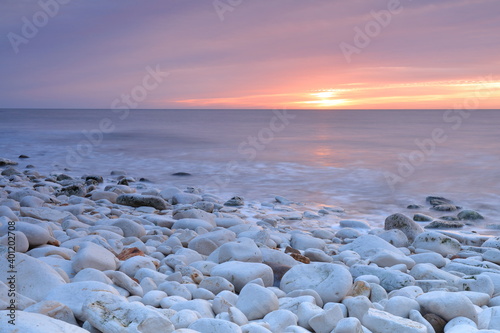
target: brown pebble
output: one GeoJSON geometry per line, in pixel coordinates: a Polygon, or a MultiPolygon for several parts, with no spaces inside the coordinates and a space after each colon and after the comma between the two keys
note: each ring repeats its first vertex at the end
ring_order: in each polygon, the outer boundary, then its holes
{"type": "Polygon", "coordinates": [[[144,252],[137,248],[138,247],[132,247],[134,248],[129,248],[125,249],[119,254],[117,256],[118,259],[123,261],[128,259],[132,257],[139,256],[145,256],[144,252]]]}
{"type": "Polygon", "coordinates": [[[301,252],[300,251],[289,246],[288,245],[285,249],[285,253],[290,253],[301,254],[301,252]]]}
{"type": "Polygon", "coordinates": [[[291,253],[290,256],[297,261],[307,264],[311,263],[310,262],[310,259],[300,254],[295,253],[291,253]]]}
{"type": "Polygon", "coordinates": [[[437,315],[432,313],[427,313],[429,314],[424,315],[424,317],[431,325],[434,329],[436,333],[442,333],[444,332],[444,328],[447,322],[444,319],[437,315]]]}

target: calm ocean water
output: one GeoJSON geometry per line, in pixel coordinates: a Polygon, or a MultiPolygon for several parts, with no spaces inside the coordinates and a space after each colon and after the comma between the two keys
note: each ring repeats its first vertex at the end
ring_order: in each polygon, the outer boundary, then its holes
{"type": "Polygon", "coordinates": [[[264,200],[278,194],[297,201],[337,205],[354,212],[377,215],[395,212],[410,203],[422,203],[426,195],[444,195],[469,208],[477,209],[489,215],[493,223],[500,212],[500,112],[493,110],[463,111],[427,110],[398,111],[390,110],[347,110],[331,111],[289,110],[132,110],[128,113],[105,110],[0,110],[0,156],[15,159],[20,154],[30,155],[31,159],[21,161],[21,167],[31,163],[44,172],[60,172],[67,167],[74,176],[90,172],[106,175],[113,169],[125,170],[132,176],[149,178],[161,188],[168,185],[187,186],[197,185],[225,196],[240,195],[249,200],[264,200]],[[181,171],[192,173],[191,177],[175,177],[170,174],[181,171]]]}

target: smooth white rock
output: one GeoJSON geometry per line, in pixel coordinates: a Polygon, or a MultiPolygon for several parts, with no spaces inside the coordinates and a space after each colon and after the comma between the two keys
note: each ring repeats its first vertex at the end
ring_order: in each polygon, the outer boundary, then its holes
{"type": "Polygon", "coordinates": [[[113,282],[104,272],[91,268],[87,268],[80,271],[73,277],[71,282],[93,281],[101,282],[107,284],[112,284],[113,282]]]}
{"type": "Polygon", "coordinates": [[[461,246],[459,242],[453,238],[449,237],[437,232],[425,232],[418,235],[412,245],[416,249],[423,249],[432,251],[440,254],[444,256],[453,255],[457,254],[461,250],[461,246]]]}
{"type": "Polygon", "coordinates": [[[414,260],[416,264],[423,263],[427,263],[432,264],[438,268],[444,267],[447,263],[445,258],[441,255],[437,253],[431,252],[427,253],[422,253],[411,255],[410,254],[410,258],[414,260]]]}
{"type": "Polygon", "coordinates": [[[169,296],[164,292],[160,290],[153,290],[148,292],[144,295],[142,299],[142,303],[145,305],[149,305],[155,307],[159,307],[162,299],[169,296]]]}
{"type": "Polygon", "coordinates": [[[370,308],[373,308],[373,304],[370,301],[366,296],[358,296],[354,297],[346,297],[342,302],[346,307],[348,312],[348,316],[358,318],[360,321],[370,308]]]}
{"type": "Polygon", "coordinates": [[[419,311],[415,310],[411,310],[409,314],[409,319],[422,324],[427,328],[427,333],[436,333],[433,327],[423,316],[419,311]]]}
{"type": "Polygon", "coordinates": [[[323,301],[320,296],[315,290],[311,289],[297,289],[299,290],[294,290],[284,295],[287,297],[295,297],[307,295],[313,296],[315,300],[315,304],[322,308],[323,304],[323,301]]]}
{"type": "Polygon", "coordinates": [[[495,306],[493,307],[484,309],[483,311],[479,313],[479,328],[484,329],[499,329],[500,327],[500,306],[495,306]]]}
{"type": "Polygon", "coordinates": [[[316,238],[310,235],[298,232],[296,232],[292,234],[291,243],[290,243],[293,248],[300,250],[305,250],[309,248],[316,248],[322,250],[325,248],[326,244],[324,240],[319,238],[316,238]]]}
{"type": "Polygon", "coordinates": [[[451,320],[445,325],[444,329],[445,333],[450,331],[454,328],[458,326],[468,326],[472,328],[477,329],[477,324],[473,321],[468,318],[464,317],[456,317],[451,320]]]}
{"type": "Polygon", "coordinates": [[[277,333],[282,332],[289,326],[293,325],[297,325],[298,319],[297,315],[292,312],[288,310],[284,310],[280,309],[269,313],[262,319],[271,326],[269,327],[271,332],[275,332],[277,333]]]}
{"type": "Polygon", "coordinates": [[[72,266],[75,272],[78,272],[86,268],[92,268],[103,271],[108,270],[116,270],[119,261],[113,253],[106,249],[94,243],[90,242],[81,243],[80,248],[77,252],[72,259],[72,266]]]}
{"type": "Polygon", "coordinates": [[[189,328],[190,329],[204,333],[242,333],[241,328],[237,325],[231,322],[223,320],[217,319],[205,318],[201,318],[195,322],[190,325],[189,328]]]}
{"type": "Polygon", "coordinates": [[[285,297],[279,298],[279,305],[280,309],[288,310],[296,314],[298,313],[298,308],[301,303],[308,302],[313,304],[317,304],[315,302],[315,298],[314,297],[309,295],[304,295],[306,296],[290,297],[285,297]]]}
{"type": "Polygon", "coordinates": [[[172,229],[186,229],[195,230],[200,227],[205,229],[209,231],[213,229],[215,227],[214,224],[209,221],[201,219],[191,218],[183,218],[176,221],[171,228],[172,229]]]}
{"type": "Polygon", "coordinates": [[[231,283],[226,279],[220,276],[213,276],[211,277],[207,277],[203,279],[199,285],[200,288],[203,288],[208,290],[212,292],[216,295],[220,292],[224,290],[228,290],[229,291],[234,292],[234,285],[231,283]]]}
{"type": "MultiPolygon", "coordinates": [[[[206,300],[196,299],[194,300],[185,301],[181,302],[178,302],[170,307],[170,309],[177,311],[181,310],[186,309],[192,310],[198,312],[202,318],[214,318],[215,315],[212,309],[211,303],[206,300]]],[[[172,297],[178,297],[177,295],[172,297]]]]}
{"type": "Polygon", "coordinates": [[[339,223],[340,227],[345,228],[352,228],[369,229],[371,228],[368,222],[360,220],[340,220],[339,223]]]}
{"type": "Polygon", "coordinates": [[[277,296],[270,290],[255,284],[251,283],[243,287],[236,303],[236,307],[244,313],[248,320],[262,319],[267,314],[279,308],[279,302],[277,296]]]}
{"type": "Polygon", "coordinates": [[[344,298],[352,287],[353,280],[351,275],[347,269],[340,265],[328,263],[313,263],[294,266],[283,276],[280,284],[280,288],[287,293],[299,289],[313,289],[321,296],[323,303],[330,302],[338,302],[344,298]]]}
{"type": "Polygon", "coordinates": [[[151,259],[146,257],[140,256],[135,256],[123,261],[120,265],[119,270],[129,276],[133,278],[136,274],[141,268],[146,268],[151,270],[156,271],[156,267],[151,259]]]}
{"type": "Polygon", "coordinates": [[[46,207],[21,207],[20,212],[21,216],[26,217],[30,217],[41,220],[48,221],[56,222],[60,223],[67,218],[75,218],[75,216],[68,212],[58,210],[46,207]]]}
{"type": "Polygon", "coordinates": [[[401,264],[405,265],[407,269],[411,269],[415,264],[414,260],[406,256],[402,256],[393,252],[381,249],[378,253],[373,255],[368,258],[370,262],[376,263],[379,267],[391,267],[395,265],[401,264]]]}
{"type": "Polygon", "coordinates": [[[274,278],[272,269],[267,265],[259,263],[254,263],[230,261],[218,265],[211,269],[211,276],[219,276],[223,277],[233,284],[238,293],[248,282],[261,277],[266,287],[273,285],[274,278]]]}
{"type": "Polygon", "coordinates": [[[431,312],[440,316],[447,321],[460,316],[466,317],[476,322],[478,320],[476,311],[473,304],[465,295],[458,293],[439,291],[432,291],[419,296],[416,299],[423,311],[431,312]]]}
{"type": "Polygon", "coordinates": [[[252,239],[246,238],[242,238],[235,242],[229,242],[222,245],[219,250],[219,258],[218,262],[221,263],[229,261],[256,262],[262,262],[262,254],[260,250],[252,239]]]}
{"type": "Polygon", "coordinates": [[[410,272],[411,276],[418,280],[443,280],[447,281],[451,285],[458,285],[461,279],[457,276],[443,270],[439,269],[435,265],[425,263],[421,263],[414,266],[410,272]]]}
{"type": "Polygon", "coordinates": [[[161,313],[138,302],[129,302],[118,296],[109,293],[102,295],[98,298],[84,304],[82,310],[85,318],[89,322],[96,328],[103,332],[110,333],[122,333],[153,332],[173,332],[175,329],[173,324],[161,313]]]}
{"type": "Polygon", "coordinates": [[[406,297],[400,296],[396,296],[390,298],[387,302],[384,307],[384,311],[403,318],[409,318],[410,312],[414,310],[420,311],[420,306],[418,302],[413,299],[406,297]]]}
{"type": "Polygon", "coordinates": [[[397,229],[392,229],[379,233],[377,236],[379,237],[398,248],[408,246],[409,242],[407,237],[401,230],[397,229]]]}
{"type": "MultiPolygon", "coordinates": [[[[66,284],[65,280],[61,276],[54,268],[42,261],[22,253],[15,253],[16,291],[17,292],[36,301],[40,301],[53,289],[66,284]]],[[[0,281],[7,281],[10,274],[8,270],[10,264],[7,255],[6,248],[3,248],[0,253],[0,277],[0,281]]]]}
{"type": "Polygon", "coordinates": [[[88,333],[88,331],[82,328],[48,316],[40,314],[21,311],[17,311],[16,314],[15,326],[8,323],[9,317],[8,318],[9,311],[3,310],[5,311],[0,311],[0,331],[3,333],[88,333]]]}
{"type": "Polygon", "coordinates": [[[458,285],[461,290],[470,291],[474,291],[484,293],[492,297],[494,292],[494,285],[492,280],[489,275],[481,274],[479,275],[471,276],[467,276],[461,279],[458,285]]]}
{"type": "Polygon", "coordinates": [[[125,289],[130,292],[130,294],[142,297],[145,294],[140,284],[135,281],[123,272],[117,271],[106,271],[105,273],[113,282],[115,284],[120,287],[125,289]]]}
{"type": "Polygon", "coordinates": [[[359,264],[355,264],[349,269],[354,278],[363,275],[373,275],[377,276],[380,280],[380,284],[383,288],[389,292],[393,290],[400,289],[407,286],[411,286],[415,284],[415,278],[409,275],[396,270],[386,269],[374,266],[363,265],[359,264]]]}
{"type": "Polygon", "coordinates": [[[119,292],[113,287],[100,282],[92,281],[85,281],[81,282],[76,282],[62,285],[58,287],[51,289],[44,299],[49,300],[57,301],[69,307],[73,312],[77,319],[87,319],[83,317],[82,306],[94,299],[99,299],[107,296],[108,295],[113,295],[118,296],[120,300],[125,301],[124,297],[119,296],[119,292]]]}
{"type": "MultiPolygon", "coordinates": [[[[15,230],[21,232],[25,235],[28,240],[30,247],[35,247],[46,244],[50,243],[54,243],[56,240],[50,233],[47,229],[39,225],[20,221],[15,223],[15,230]]],[[[8,235],[7,234],[8,225],[4,222],[0,228],[0,234],[8,235]]]]}
{"type": "MultiPolygon", "coordinates": [[[[12,289],[15,289],[7,279],[6,284],[0,280],[0,302],[4,302],[3,306],[0,309],[1,310],[7,309],[10,304],[12,294],[12,289]]],[[[36,301],[17,292],[16,296],[16,300],[15,304],[17,310],[23,310],[37,303],[36,301]]]]}
{"type": "Polygon", "coordinates": [[[352,242],[348,244],[341,246],[339,250],[343,252],[343,251],[350,250],[355,252],[359,254],[361,258],[366,259],[370,257],[378,254],[381,250],[385,250],[393,253],[401,258],[406,257],[403,252],[394,246],[390,244],[386,241],[379,237],[374,235],[364,235],[357,238],[352,242]]]}
{"type": "Polygon", "coordinates": [[[340,320],[344,318],[342,311],[339,307],[333,307],[314,316],[308,321],[309,325],[313,330],[314,332],[319,333],[328,333],[332,332],[337,325],[340,320]]]}
{"type": "Polygon", "coordinates": [[[226,291],[222,291],[213,299],[212,304],[212,310],[217,314],[219,314],[223,312],[228,312],[230,308],[235,306],[237,302],[238,298],[238,295],[237,295],[232,292],[226,291]]]}
{"type": "Polygon", "coordinates": [[[0,245],[7,246],[11,246],[13,251],[14,250],[16,251],[14,252],[18,252],[25,253],[29,248],[29,241],[25,234],[23,232],[19,231],[14,231],[10,233],[12,234],[7,234],[0,238],[0,245]]]}
{"type": "MultiPolygon", "coordinates": [[[[242,333],[272,333],[274,332],[270,330],[262,325],[258,323],[249,323],[249,324],[241,326],[242,333]]],[[[273,331],[276,332],[280,332],[278,331],[273,331]]]]}
{"type": "Polygon", "coordinates": [[[485,241],[482,245],[482,247],[489,247],[494,248],[500,250],[500,236],[495,236],[497,237],[493,237],[485,241]]]}
{"type": "Polygon", "coordinates": [[[311,328],[309,324],[309,320],[313,317],[325,311],[322,308],[317,305],[308,302],[304,302],[304,303],[299,304],[297,311],[298,321],[298,325],[306,329],[310,330],[311,328]]]}
{"type": "Polygon", "coordinates": [[[158,289],[164,292],[170,296],[179,296],[184,298],[188,300],[192,300],[192,294],[186,286],[176,281],[166,281],[158,285],[158,289]]]}
{"type": "Polygon", "coordinates": [[[230,307],[227,313],[228,315],[228,320],[240,326],[248,324],[248,320],[244,313],[242,311],[235,307],[230,307]]]}
{"type": "Polygon", "coordinates": [[[402,333],[427,333],[427,329],[425,325],[411,320],[395,316],[387,312],[374,309],[369,309],[362,319],[362,324],[370,330],[375,333],[391,333],[395,332],[402,333]]]}
{"type": "Polygon", "coordinates": [[[146,231],[143,225],[140,224],[132,220],[125,218],[117,218],[119,219],[110,220],[109,225],[118,227],[123,230],[124,237],[137,237],[139,238],[145,235],[146,235],[146,231]]]}
{"type": "Polygon", "coordinates": [[[9,220],[14,221],[19,221],[19,219],[17,215],[8,207],[6,206],[0,205],[0,217],[4,216],[8,218],[9,220]]]}
{"type": "Polygon", "coordinates": [[[201,318],[200,314],[197,312],[192,310],[186,309],[184,309],[179,311],[170,318],[170,320],[175,327],[177,329],[190,327],[188,326],[201,318]]]}
{"type": "Polygon", "coordinates": [[[45,315],[55,319],[63,321],[73,325],[78,325],[75,318],[73,313],[70,308],[63,304],[59,302],[55,301],[41,301],[43,302],[36,303],[25,309],[22,311],[28,312],[37,313],[45,315]]]}
{"type": "Polygon", "coordinates": [[[364,333],[360,320],[354,317],[348,317],[350,318],[345,318],[340,320],[337,324],[334,331],[331,332],[338,333],[364,333]]]}

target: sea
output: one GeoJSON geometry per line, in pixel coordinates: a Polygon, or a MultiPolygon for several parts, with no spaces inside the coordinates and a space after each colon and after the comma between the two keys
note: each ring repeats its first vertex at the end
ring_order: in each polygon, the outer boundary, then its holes
{"type": "Polygon", "coordinates": [[[263,110],[151,110],[17,109],[1,109],[0,114],[0,157],[18,160],[22,169],[29,164],[34,165],[40,173],[66,173],[70,175],[97,174],[109,177],[111,170],[123,170],[136,179],[146,178],[151,186],[160,189],[172,186],[182,187],[198,187],[227,199],[236,195],[250,202],[268,202],[278,195],[309,207],[336,206],[345,208],[345,218],[363,218],[376,224],[392,213],[405,212],[408,204],[421,204],[428,210],[424,199],[431,195],[449,198],[462,207],[479,211],[486,219],[481,226],[496,234],[500,228],[500,110],[301,110],[285,109],[263,110]],[[29,159],[17,159],[20,154],[28,155],[29,159]],[[180,172],[191,174],[187,176],[172,175],[180,172]]]}

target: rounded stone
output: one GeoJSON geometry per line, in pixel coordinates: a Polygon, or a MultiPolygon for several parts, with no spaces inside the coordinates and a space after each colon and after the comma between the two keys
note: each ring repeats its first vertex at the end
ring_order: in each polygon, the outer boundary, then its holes
{"type": "Polygon", "coordinates": [[[280,284],[280,288],[287,293],[299,289],[313,289],[321,296],[323,303],[332,302],[339,302],[345,297],[352,287],[353,281],[352,277],[347,269],[340,265],[328,263],[315,263],[306,265],[305,264],[292,267],[283,277],[280,284]]]}

